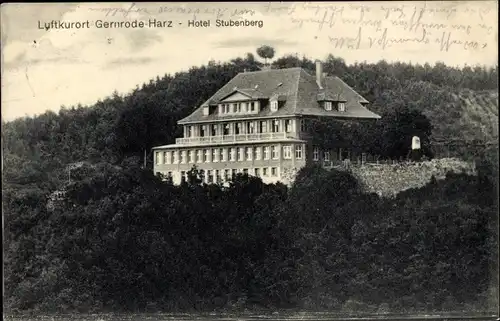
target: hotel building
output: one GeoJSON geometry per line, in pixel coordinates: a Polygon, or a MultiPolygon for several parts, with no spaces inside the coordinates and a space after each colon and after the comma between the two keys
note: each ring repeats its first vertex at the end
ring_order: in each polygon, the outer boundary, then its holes
{"type": "Polygon", "coordinates": [[[312,144],[307,121],[314,118],[332,117],[342,119],[377,119],[381,117],[366,108],[368,101],[337,77],[323,74],[321,62],[316,61],[316,75],[311,75],[302,68],[274,69],[239,73],[191,114],[178,122],[183,128],[183,138],[177,138],[175,144],[154,147],[154,172],[163,174],[172,179],[175,185],[188,178],[187,174],[195,165],[198,170],[200,177],[205,183],[223,183],[239,172],[260,177],[265,183],[281,182],[289,185],[299,169],[309,163],[317,163],[329,168],[344,159],[353,157],[349,148],[345,146],[330,150],[321,150],[312,144]]]}

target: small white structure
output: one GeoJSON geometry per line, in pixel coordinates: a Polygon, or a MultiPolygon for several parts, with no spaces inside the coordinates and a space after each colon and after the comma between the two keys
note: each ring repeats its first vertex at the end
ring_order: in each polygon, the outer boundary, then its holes
{"type": "Polygon", "coordinates": [[[418,136],[413,136],[412,141],[412,150],[417,150],[421,148],[420,139],[418,136]]]}

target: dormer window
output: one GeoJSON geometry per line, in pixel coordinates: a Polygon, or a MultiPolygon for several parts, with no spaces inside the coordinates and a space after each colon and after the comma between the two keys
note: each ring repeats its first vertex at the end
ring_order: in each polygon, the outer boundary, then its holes
{"type": "Polygon", "coordinates": [[[229,104],[220,104],[219,107],[220,113],[223,114],[228,114],[229,112],[229,104]]]}
{"type": "Polygon", "coordinates": [[[345,103],[343,102],[339,102],[338,105],[338,111],[341,112],[345,112],[345,103]]]}
{"type": "Polygon", "coordinates": [[[324,109],[327,111],[331,111],[332,109],[332,102],[330,101],[325,101],[324,104],[324,109]]]}
{"type": "Polygon", "coordinates": [[[209,114],[209,107],[207,106],[203,106],[203,114],[204,116],[208,116],[209,114]]]}
{"type": "Polygon", "coordinates": [[[276,112],[278,109],[278,101],[274,100],[272,101],[271,102],[271,106],[270,108],[272,112],[276,112]]]}

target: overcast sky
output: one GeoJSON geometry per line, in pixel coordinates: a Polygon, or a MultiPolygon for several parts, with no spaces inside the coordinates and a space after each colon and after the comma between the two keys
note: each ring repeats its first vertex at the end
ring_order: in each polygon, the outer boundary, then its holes
{"type": "Polygon", "coordinates": [[[205,64],[210,60],[223,61],[242,56],[264,44],[274,46],[277,57],[290,53],[321,60],[330,54],[344,58],[347,63],[359,61],[376,62],[380,60],[420,63],[442,61],[449,65],[496,65],[498,54],[497,1],[451,2],[411,2],[291,3],[162,3],[134,4],[130,3],[34,4],[1,4],[2,62],[2,119],[8,120],[27,115],[32,116],[50,110],[58,111],[61,105],[91,104],[115,91],[126,93],[151,78],[205,64]],[[263,27],[216,28],[214,23],[217,18],[229,20],[263,20],[263,27]],[[147,24],[143,29],[96,28],[97,20],[118,22],[139,20],[147,24]],[[89,22],[90,28],[80,29],[39,29],[53,20],[69,22],[89,22]],[[148,28],[149,19],[172,21],[173,28],[148,28]],[[211,28],[187,28],[188,20],[211,20],[211,28]]]}

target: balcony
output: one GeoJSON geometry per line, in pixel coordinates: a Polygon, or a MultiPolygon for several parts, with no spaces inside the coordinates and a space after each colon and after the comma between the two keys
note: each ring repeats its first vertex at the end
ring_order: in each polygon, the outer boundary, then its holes
{"type": "Polygon", "coordinates": [[[278,133],[263,133],[243,134],[235,135],[213,136],[198,137],[182,138],[176,138],[176,144],[181,145],[206,144],[217,143],[230,143],[234,142],[257,141],[261,141],[277,139],[283,139],[287,138],[287,133],[282,132],[278,133]]]}

